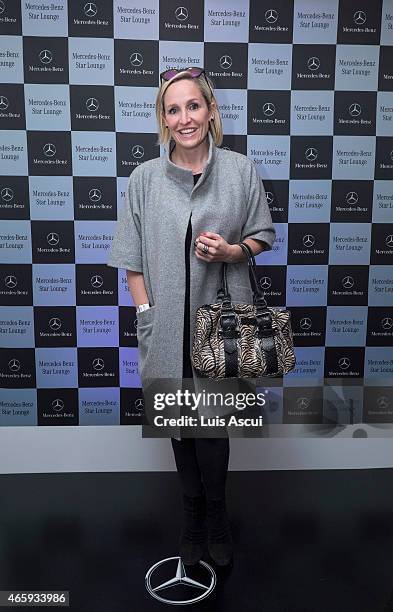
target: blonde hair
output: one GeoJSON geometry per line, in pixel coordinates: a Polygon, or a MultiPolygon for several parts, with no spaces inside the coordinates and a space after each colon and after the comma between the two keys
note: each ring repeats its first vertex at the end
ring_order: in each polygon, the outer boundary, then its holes
{"type": "Polygon", "coordinates": [[[211,80],[204,73],[198,77],[192,77],[188,71],[181,71],[167,81],[163,81],[159,88],[156,99],[156,115],[158,127],[158,143],[166,147],[170,141],[170,130],[166,126],[165,119],[163,115],[164,111],[164,96],[168,88],[173,82],[185,79],[189,79],[196,83],[202,95],[206,102],[208,109],[213,113],[213,119],[209,121],[209,131],[212,135],[213,141],[216,146],[221,146],[223,139],[222,121],[215,96],[213,92],[214,86],[211,80]]]}

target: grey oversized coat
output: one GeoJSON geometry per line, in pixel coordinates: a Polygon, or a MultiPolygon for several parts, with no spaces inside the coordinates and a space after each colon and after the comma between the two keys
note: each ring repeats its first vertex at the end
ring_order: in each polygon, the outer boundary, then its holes
{"type": "MultiPolygon", "coordinates": [[[[148,379],[160,378],[181,380],[183,364],[183,338],[185,286],[185,263],[184,248],[188,224],[191,216],[192,236],[190,259],[190,346],[191,350],[196,311],[199,306],[215,302],[221,278],[222,262],[203,262],[194,255],[194,241],[201,232],[208,231],[220,234],[232,245],[248,237],[264,241],[271,248],[276,236],[262,182],[253,162],[242,154],[216,147],[209,132],[209,151],[207,163],[195,187],[192,171],[180,167],[171,162],[169,147],[162,157],[149,160],[136,167],[129,180],[124,207],[121,212],[108,262],[110,266],[142,272],[151,308],[137,315],[138,325],[139,371],[143,387],[148,379]]],[[[251,302],[252,296],[246,261],[228,265],[228,284],[233,302],[251,302]]]]}

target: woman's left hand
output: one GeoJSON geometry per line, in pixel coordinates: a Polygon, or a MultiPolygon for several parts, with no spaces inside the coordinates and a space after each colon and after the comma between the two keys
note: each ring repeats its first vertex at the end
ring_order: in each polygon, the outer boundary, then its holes
{"type": "Polygon", "coordinates": [[[231,260],[232,250],[232,246],[219,234],[212,232],[201,232],[194,242],[195,248],[195,254],[199,260],[207,262],[222,262],[231,260]],[[208,251],[206,253],[206,247],[208,247],[208,251]]]}

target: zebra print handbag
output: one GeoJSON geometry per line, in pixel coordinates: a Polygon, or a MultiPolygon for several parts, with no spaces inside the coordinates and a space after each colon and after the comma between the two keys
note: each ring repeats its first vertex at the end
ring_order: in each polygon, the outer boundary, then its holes
{"type": "Polygon", "coordinates": [[[197,311],[191,358],[194,368],[201,377],[220,379],[225,378],[257,378],[265,376],[280,376],[292,370],[296,363],[293,345],[293,337],[289,311],[269,308],[257,280],[254,255],[247,244],[239,243],[248,258],[250,279],[254,297],[254,304],[233,304],[227,286],[227,263],[223,265],[221,289],[217,292],[217,302],[199,307],[197,311]]]}

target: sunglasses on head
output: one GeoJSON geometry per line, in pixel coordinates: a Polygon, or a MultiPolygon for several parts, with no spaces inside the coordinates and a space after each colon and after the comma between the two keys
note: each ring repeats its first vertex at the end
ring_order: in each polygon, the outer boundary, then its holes
{"type": "Polygon", "coordinates": [[[188,68],[181,68],[183,69],[172,68],[165,71],[160,74],[160,85],[164,81],[168,81],[174,77],[177,74],[181,72],[188,72],[192,78],[197,78],[202,75],[204,76],[207,83],[213,96],[213,92],[207,79],[206,73],[204,69],[200,67],[190,67],[188,68]]]}

